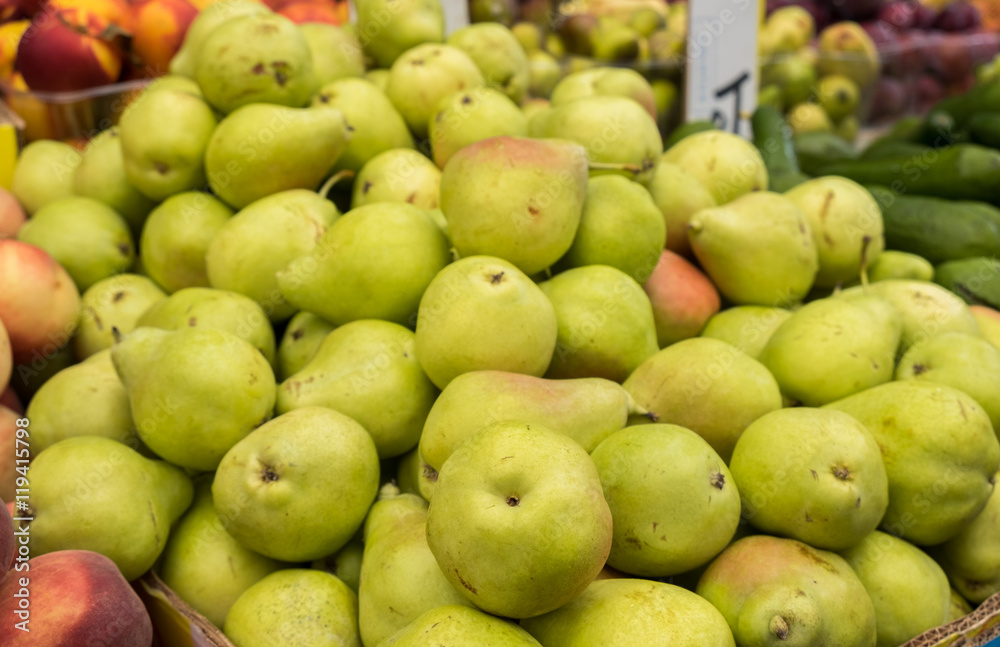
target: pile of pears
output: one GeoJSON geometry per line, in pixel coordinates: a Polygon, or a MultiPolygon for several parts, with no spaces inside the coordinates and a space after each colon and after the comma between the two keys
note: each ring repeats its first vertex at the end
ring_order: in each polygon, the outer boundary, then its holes
{"type": "Polygon", "coordinates": [[[716,130],[689,135],[664,151],[652,85],[630,70],[595,68],[559,80],[548,102],[529,97],[528,57],[513,32],[499,24],[473,24],[446,37],[438,0],[359,0],[356,27],[296,26],[258,4],[234,0],[204,9],[170,69],[131,104],[118,126],[96,137],[82,154],[54,141],[32,143],[15,171],[14,193],[31,216],[17,237],[44,250],[63,266],[82,298],[70,341],[39,363],[13,367],[31,426],[31,555],[76,548],[106,554],[130,581],[152,568],[176,594],[239,647],[290,645],[437,646],[895,646],[969,611],[1000,590],[1000,313],[976,308],[931,282],[921,258],[885,249],[881,211],[866,189],[842,177],[822,177],[773,193],[761,155],[747,140],[716,130]]]}

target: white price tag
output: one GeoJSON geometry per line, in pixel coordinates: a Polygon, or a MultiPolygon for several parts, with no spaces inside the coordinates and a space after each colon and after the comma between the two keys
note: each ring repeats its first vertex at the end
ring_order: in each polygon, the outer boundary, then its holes
{"type": "Polygon", "coordinates": [[[446,35],[449,35],[455,31],[470,24],[470,17],[468,0],[441,0],[445,16],[446,35]]]}
{"type": "Polygon", "coordinates": [[[688,0],[689,20],[685,82],[685,120],[713,120],[720,129],[735,133],[747,138],[751,137],[750,119],[756,106],[758,87],[758,54],[759,4],[766,0],[688,0]]]}

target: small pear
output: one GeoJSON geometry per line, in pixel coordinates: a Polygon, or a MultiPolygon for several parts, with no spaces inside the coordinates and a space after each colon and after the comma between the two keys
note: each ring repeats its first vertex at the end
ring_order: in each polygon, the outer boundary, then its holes
{"type": "Polygon", "coordinates": [[[316,84],[320,87],[342,78],[361,77],[365,74],[364,56],[360,42],[352,31],[343,27],[324,23],[315,22],[297,25],[299,30],[307,42],[311,54],[316,84]]]}
{"type": "Polygon", "coordinates": [[[528,51],[529,75],[529,95],[535,97],[548,98],[555,86],[563,76],[563,71],[559,62],[550,53],[540,50],[528,51]]]}
{"type": "Polygon", "coordinates": [[[381,91],[386,92],[389,75],[389,69],[373,69],[367,71],[365,75],[366,80],[368,80],[378,87],[381,91]]]}
{"type": "Polygon", "coordinates": [[[352,539],[333,555],[313,562],[313,568],[324,570],[333,574],[350,587],[357,594],[359,590],[360,574],[363,555],[364,545],[359,532],[352,539]]]}
{"type": "Polygon", "coordinates": [[[932,555],[944,570],[952,584],[961,596],[976,604],[980,604],[1000,590],[1000,515],[1000,489],[995,487],[984,510],[953,538],[931,550],[932,555]]]}
{"type": "Polygon", "coordinates": [[[405,149],[393,149],[377,155],[368,161],[355,178],[352,202],[352,208],[356,208],[369,204],[380,202],[400,202],[407,203],[419,208],[429,210],[438,208],[440,191],[441,171],[431,160],[415,150],[405,149]]]}
{"type": "Polygon", "coordinates": [[[698,336],[712,316],[720,310],[721,302],[718,292],[708,277],[686,259],[668,250],[664,250],[643,287],[652,305],[659,347],[663,348],[679,341],[698,336]]]}
{"type": "Polygon", "coordinates": [[[360,0],[356,3],[358,32],[366,37],[364,43],[365,53],[374,59],[377,67],[388,68],[406,51],[425,43],[441,43],[445,36],[445,16],[440,0],[360,0]]]}
{"type": "Polygon", "coordinates": [[[196,67],[206,40],[210,33],[227,21],[243,15],[264,14],[270,13],[268,6],[249,0],[232,0],[224,3],[212,3],[204,7],[196,16],[188,28],[182,46],[170,61],[169,70],[171,74],[194,78],[196,67]]]}
{"type": "Polygon", "coordinates": [[[672,163],[684,168],[696,177],[704,188],[708,190],[720,206],[751,192],[766,191],[768,187],[768,174],[762,158],[751,142],[737,135],[714,129],[685,137],[662,155],[662,161],[672,163]]]}
{"type": "Polygon", "coordinates": [[[446,605],[428,611],[424,613],[407,626],[377,645],[377,647],[433,647],[444,644],[454,647],[482,647],[486,645],[493,647],[542,647],[526,631],[514,623],[466,606],[446,605]]]}
{"type": "Polygon", "coordinates": [[[792,312],[781,308],[754,306],[736,306],[721,311],[710,319],[701,333],[702,337],[713,338],[729,343],[754,359],[758,359],[774,331],[792,316],[792,312]]]}
{"type": "MultiPolygon", "coordinates": [[[[872,283],[885,280],[896,279],[914,280],[929,282],[933,280],[934,272],[934,267],[929,261],[915,254],[893,250],[883,250],[876,260],[868,267],[868,280],[872,283]]],[[[851,284],[845,282],[845,286],[851,284]]]]}
{"type": "Polygon", "coordinates": [[[81,361],[113,345],[114,339],[113,329],[117,329],[120,333],[127,334],[137,327],[140,318],[150,307],[166,298],[166,294],[149,278],[133,274],[122,274],[103,279],[92,286],[82,295],[80,318],[76,335],[73,340],[74,354],[81,361]]]}
{"type": "Polygon", "coordinates": [[[276,375],[281,382],[302,370],[315,356],[326,337],[329,333],[336,329],[335,325],[310,312],[303,311],[296,314],[288,323],[277,350],[276,375]]]}
{"type": "Polygon", "coordinates": [[[472,89],[451,94],[442,99],[428,124],[428,134],[435,163],[442,168],[455,153],[466,146],[485,139],[502,136],[521,137],[528,135],[527,120],[518,106],[500,91],[489,87],[481,86],[472,89]]]}
{"type": "Polygon", "coordinates": [[[688,225],[692,216],[700,210],[717,206],[716,199],[694,174],[685,167],[665,160],[661,158],[652,179],[648,184],[648,189],[663,218],[666,228],[666,248],[678,254],[690,257],[692,253],[688,236],[688,225]]]}
{"type": "Polygon", "coordinates": [[[446,43],[463,51],[476,63],[488,85],[501,91],[516,104],[520,104],[526,97],[529,83],[529,66],[526,52],[512,31],[505,26],[495,22],[478,22],[451,32],[446,43]]]}
{"type": "Polygon", "coordinates": [[[120,136],[117,128],[113,127],[100,133],[89,142],[82,159],[74,174],[73,191],[76,195],[92,198],[104,203],[116,211],[129,225],[133,235],[138,237],[147,216],[156,204],[140,192],[128,179],[125,170],[120,136]]]}
{"type": "Polygon", "coordinates": [[[818,71],[825,76],[835,74],[845,76],[861,88],[869,87],[878,76],[880,65],[880,58],[875,44],[866,31],[857,23],[850,21],[842,21],[829,26],[819,34],[819,48],[818,71]]]}
{"type": "Polygon", "coordinates": [[[73,196],[75,173],[82,160],[80,152],[67,143],[48,140],[39,140],[30,143],[19,153],[9,188],[28,215],[33,214],[46,204],[50,202],[73,196]]]}
{"type": "Polygon", "coordinates": [[[657,116],[656,103],[653,90],[649,82],[640,74],[634,70],[626,68],[600,67],[567,75],[553,89],[551,100],[553,106],[560,106],[577,100],[594,96],[618,96],[632,99],[644,107],[654,120],[657,116]]]}

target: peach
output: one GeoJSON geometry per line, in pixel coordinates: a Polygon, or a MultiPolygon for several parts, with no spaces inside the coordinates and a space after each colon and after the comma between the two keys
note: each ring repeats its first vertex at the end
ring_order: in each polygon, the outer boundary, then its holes
{"type": "Polygon", "coordinates": [[[133,5],[133,29],[132,50],[144,64],[148,72],[154,75],[166,74],[169,63],[183,42],[190,24],[198,14],[198,9],[186,0],[144,0],[133,5]]]}
{"type": "Polygon", "coordinates": [[[313,0],[301,0],[283,6],[278,12],[297,24],[314,23],[325,23],[335,25],[341,25],[349,21],[345,5],[334,6],[328,3],[320,3],[313,0]]]}
{"type": "Polygon", "coordinates": [[[662,348],[682,340],[697,336],[704,327],[710,317],[719,311],[721,304],[719,294],[710,279],[684,257],[665,249],[644,287],[653,307],[659,345],[662,348]]]}
{"type": "Polygon", "coordinates": [[[15,363],[27,363],[41,356],[49,356],[65,345],[75,331],[80,304],[80,295],[74,283],[65,270],[42,249],[19,241],[0,239],[0,297],[0,318],[8,331],[15,363]]]}
{"type": "Polygon", "coordinates": [[[122,31],[132,33],[132,17],[129,3],[124,0],[48,0],[46,11],[58,8],[76,8],[88,11],[104,19],[111,25],[119,27],[122,31]]]}
{"type": "Polygon", "coordinates": [[[76,91],[113,83],[118,79],[122,68],[124,54],[115,37],[110,22],[87,9],[75,8],[50,8],[37,16],[20,41],[15,62],[30,89],[41,92],[63,92],[76,91]]]}
{"type": "Polygon", "coordinates": [[[15,238],[18,230],[25,221],[26,217],[23,209],[17,200],[8,190],[0,187],[0,239],[9,238],[15,238]]]}
{"type": "Polygon", "coordinates": [[[31,20],[17,20],[0,25],[0,75],[5,76],[9,75],[13,71],[17,50],[22,36],[31,24],[31,20]]]}
{"type": "Polygon", "coordinates": [[[4,505],[4,512],[0,514],[0,572],[5,573],[9,570],[12,565],[17,552],[17,540],[15,536],[15,525],[10,513],[4,505]]]}
{"type": "Polygon", "coordinates": [[[14,501],[15,497],[16,480],[19,475],[15,470],[17,466],[16,459],[16,439],[17,429],[16,422],[22,415],[4,406],[0,406],[0,500],[7,502],[14,501]]]}
{"type": "Polygon", "coordinates": [[[150,647],[153,639],[152,622],[140,598],[110,559],[97,553],[80,550],[65,550],[40,555],[25,562],[17,561],[0,584],[0,613],[5,620],[0,626],[0,644],[29,646],[84,645],[101,645],[107,647],[150,647]],[[15,623],[24,621],[30,633],[22,632],[15,623]]]}
{"type": "Polygon", "coordinates": [[[24,414],[24,408],[19,397],[18,396],[12,385],[8,385],[0,394],[0,405],[4,406],[20,414],[24,414]]]}

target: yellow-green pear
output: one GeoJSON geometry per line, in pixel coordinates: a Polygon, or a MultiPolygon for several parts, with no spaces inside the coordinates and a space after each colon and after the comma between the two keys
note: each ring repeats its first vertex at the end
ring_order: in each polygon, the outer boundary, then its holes
{"type": "Polygon", "coordinates": [[[620,270],[604,265],[588,265],[570,269],[538,285],[555,310],[558,327],[556,349],[545,376],[552,379],[598,377],[621,383],[642,363],[659,350],[652,306],[641,285],[620,270]]]}
{"type": "Polygon", "coordinates": [[[307,42],[311,55],[316,84],[321,87],[338,79],[350,77],[362,77],[365,72],[364,56],[360,42],[352,30],[340,26],[317,22],[312,22],[298,25],[298,29],[307,42]]]}
{"type": "Polygon", "coordinates": [[[640,73],[628,68],[598,67],[566,75],[555,87],[551,95],[552,106],[560,106],[577,100],[595,96],[618,96],[632,99],[638,103],[655,119],[656,115],[656,103],[653,90],[649,82],[640,73]]]}
{"type": "Polygon", "coordinates": [[[930,282],[934,275],[934,267],[929,261],[915,254],[893,250],[883,250],[876,260],[868,268],[868,278],[870,282],[882,281],[892,279],[905,279],[930,282]]]}
{"type": "Polygon", "coordinates": [[[211,475],[196,480],[193,504],[172,529],[157,570],[164,583],[196,611],[221,628],[232,605],[241,594],[257,582],[287,565],[249,550],[240,544],[225,530],[230,516],[239,511],[222,511],[221,515],[215,508],[211,492],[211,475]]]}
{"type": "Polygon", "coordinates": [[[563,71],[559,62],[550,54],[542,50],[528,51],[529,79],[529,93],[531,97],[548,98],[555,86],[563,76],[563,71]]]}
{"type": "Polygon", "coordinates": [[[211,32],[227,21],[243,15],[262,14],[270,13],[269,8],[264,4],[248,0],[230,0],[223,3],[212,3],[204,7],[190,24],[181,47],[169,63],[170,74],[194,78],[196,66],[200,58],[205,41],[211,32]]]}
{"type": "Polygon", "coordinates": [[[980,329],[982,336],[988,341],[996,347],[1000,349],[1000,312],[988,307],[980,305],[972,305],[969,308],[980,329]]]}
{"type": "Polygon", "coordinates": [[[768,174],[762,158],[751,142],[737,135],[719,130],[709,130],[686,137],[666,151],[661,160],[683,167],[697,178],[703,187],[707,189],[720,206],[751,192],[767,191],[768,187],[768,174]]]}
{"type": "Polygon", "coordinates": [[[973,612],[973,609],[969,602],[957,591],[953,587],[951,590],[951,611],[948,622],[952,622],[960,619],[973,612]]]}
{"type": "Polygon", "coordinates": [[[350,587],[356,594],[359,590],[360,574],[363,556],[364,544],[360,536],[360,530],[352,539],[333,555],[313,562],[313,568],[330,572],[350,587]]]}
{"type": "Polygon", "coordinates": [[[445,16],[440,0],[360,0],[356,3],[357,17],[357,31],[363,36],[364,52],[374,60],[377,67],[389,68],[404,52],[422,44],[443,42],[445,35],[445,16]]]}
{"type": "Polygon", "coordinates": [[[352,208],[379,202],[400,202],[407,203],[419,208],[429,210],[438,208],[439,202],[441,171],[431,160],[415,150],[407,149],[393,149],[375,156],[366,163],[355,179],[352,202],[352,208]]]}
{"type": "Polygon", "coordinates": [[[29,515],[34,519],[30,522],[31,554],[35,556],[62,550],[88,550],[102,554],[114,561],[127,581],[135,580],[152,566],[165,546],[171,524],[190,506],[194,487],[182,470],[163,461],[147,459],[121,442],[100,436],[82,436],[66,439],[52,445],[35,456],[31,466],[31,494],[29,515]]]}
{"type": "Polygon", "coordinates": [[[404,325],[412,325],[422,296],[433,279],[451,260],[447,238],[425,211],[407,204],[377,203],[353,209],[333,223],[313,249],[304,251],[276,273],[276,284],[291,307],[312,312],[337,325],[363,319],[381,319],[404,325]]]}
{"type": "Polygon", "coordinates": [[[717,339],[730,344],[754,359],[758,359],[772,335],[793,313],[786,309],[758,306],[735,306],[722,311],[712,316],[699,336],[717,339]]]}
{"type": "Polygon", "coordinates": [[[839,411],[801,407],[777,410],[763,416],[748,426],[736,444],[729,466],[742,500],[742,517],[765,533],[793,538],[817,548],[839,551],[854,546],[877,528],[888,506],[888,480],[879,447],[867,428],[854,418],[839,411]]]}
{"type": "Polygon", "coordinates": [[[540,377],[547,370],[555,349],[558,329],[554,308],[540,288],[515,266],[501,259],[487,256],[471,256],[448,265],[432,280],[420,301],[416,329],[416,357],[431,381],[442,390],[458,375],[477,370],[500,370],[540,377]]]}
{"type": "Polygon", "coordinates": [[[133,274],[121,274],[104,279],[91,286],[82,296],[79,322],[73,344],[75,356],[81,361],[113,345],[114,341],[113,328],[126,335],[136,328],[141,317],[152,306],[166,298],[166,294],[149,278],[133,274]]]}
{"type": "Polygon", "coordinates": [[[74,187],[75,173],[82,161],[82,157],[79,151],[68,143],[49,140],[39,140],[30,143],[19,153],[11,180],[10,190],[29,216],[48,203],[75,195],[74,187]]]}
{"type": "Polygon", "coordinates": [[[418,447],[400,457],[397,468],[395,481],[401,493],[421,496],[419,486],[420,475],[422,468],[422,464],[418,447]]]}
{"type": "Polygon", "coordinates": [[[1000,590],[1000,490],[994,488],[986,507],[955,536],[946,542],[932,549],[931,553],[944,570],[952,584],[961,596],[976,604],[981,603],[1000,590]]]}
{"type": "MultiPolygon", "coordinates": [[[[782,195],[765,191],[745,195],[721,206],[701,210],[691,217],[688,233],[692,249],[704,269],[725,297],[736,304],[787,307],[801,300],[812,287],[819,265],[817,249],[808,219],[797,205],[782,195]]],[[[697,136],[693,135],[682,140],[681,144],[697,136]]]]}
{"type": "Polygon", "coordinates": [[[389,77],[389,69],[371,69],[366,72],[365,78],[371,82],[384,92],[386,91],[389,77]]]}
{"type": "Polygon", "coordinates": [[[670,584],[640,579],[610,579],[595,581],[578,597],[564,607],[543,615],[522,621],[522,626],[546,647],[575,647],[579,645],[601,645],[607,647],[632,647],[636,645],[670,645],[676,647],[735,647],[732,633],[721,614],[709,603],[691,592],[670,584]]]}
{"type": "Polygon", "coordinates": [[[494,22],[484,22],[466,26],[451,33],[447,40],[448,44],[462,50],[476,63],[488,85],[501,91],[516,104],[520,104],[526,97],[529,83],[529,68],[527,54],[512,31],[502,24],[494,22]]]}
{"type": "Polygon", "coordinates": [[[880,58],[875,44],[869,35],[858,23],[851,21],[841,21],[826,28],[819,35],[819,47],[818,72],[824,76],[838,74],[848,78],[861,88],[867,88],[877,78],[880,68],[880,58]]]}
{"type": "Polygon", "coordinates": [[[357,596],[348,586],[333,575],[322,571],[305,569],[287,569],[271,573],[244,591],[231,606],[224,625],[224,632],[236,647],[267,647],[282,644],[316,647],[333,644],[344,647],[362,647],[357,620],[358,602],[357,596]]]}
{"type": "Polygon", "coordinates": [[[453,647],[542,647],[539,643],[515,623],[497,617],[465,606],[445,605],[425,612],[410,624],[380,643],[376,647],[437,647],[443,644],[453,647]]]}
{"type": "Polygon", "coordinates": [[[527,120],[520,108],[509,98],[498,90],[483,85],[469,90],[453,93],[443,98],[430,118],[428,126],[428,135],[435,163],[442,169],[455,153],[466,146],[485,139],[502,136],[521,137],[528,135],[527,120]]]}
{"type": "Polygon", "coordinates": [[[169,331],[140,326],[112,348],[112,357],[117,372],[128,392],[131,413],[140,437],[155,453],[174,464],[197,470],[213,470],[234,444],[271,417],[275,396],[275,382],[269,363],[254,346],[232,334],[217,329],[198,327],[169,331]]]}
{"type": "Polygon", "coordinates": [[[129,181],[125,171],[120,135],[117,127],[111,127],[91,139],[83,153],[82,159],[74,174],[73,181],[73,191],[75,195],[92,198],[106,204],[117,212],[128,223],[133,236],[138,236],[146,218],[156,204],[144,195],[129,181]]]}
{"type": "Polygon", "coordinates": [[[827,408],[843,411],[863,423],[873,435],[881,450],[889,484],[889,506],[881,524],[883,529],[914,544],[928,546],[939,544],[953,537],[975,518],[987,503],[994,486],[994,476],[1000,463],[1000,447],[988,416],[971,397],[953,388],[920,379],[884,384],[829,404],[827,408]]]}
{"type": "Polygon", "coordinates": [[[302,370],[316,355],[321,345],[329,333],[336,329],[335,325],[310,312],[303,311],[296,314],[288,323],[277,350],[276,375],[279,380],[283,381],[302,370]]]}
{"type": "Polygon", "coordinates": [[[690,257],[691,251],[687,230],[691,217],[700,210],[717,206],[716,199],[712,194],[691,171],[684,167],[661,158],[653,177],[647,185],[654,202],[659,209],[666,227],[666,248],[676,253],[690,257]]]}
{"type": "Polygon", "coordinates": [[[398,324],[371,319],[356,321],[343,325],[327,335],[313,359],[298,372],[286,379],[278,388],[276,410],[279,414],[309,406],[327,407],[349,416],[361,424],[372,437],[381,459],[397,456],[415,447],[438,392],[418,363],[414,351],[414,333],[398,324]]]}
{"type": "MultiPolygon", "coordinates": [[[[182,91],[199,97],[203,96],[200,88],[197,83],[190,76],[172,73],[154,78],[145,87],[145,92],[157,91],[162,89],[166,89],[182,91]]],[[[232,4],[235,6],[244,6],[243,0],[235,0],[232,4]]],[[[201,12],[197,17],[201,17],[206,12],[201,12]]],[[[186,36],[185,43],[190,40],[186,36]]],[[[191,31],[189,27],[188,34],[190,35],[191,31]]]]}
{"type": "Polygon", "coordinates": [[[854,547],[841,553],[858,576],[872,600],[875,609],[877,632],[877,647],[897,647],[928,630],[948,622],[951,609],[951,591],[948,579],[938,564],[919,548],[890,534],[874,531],[854,547]]]}

